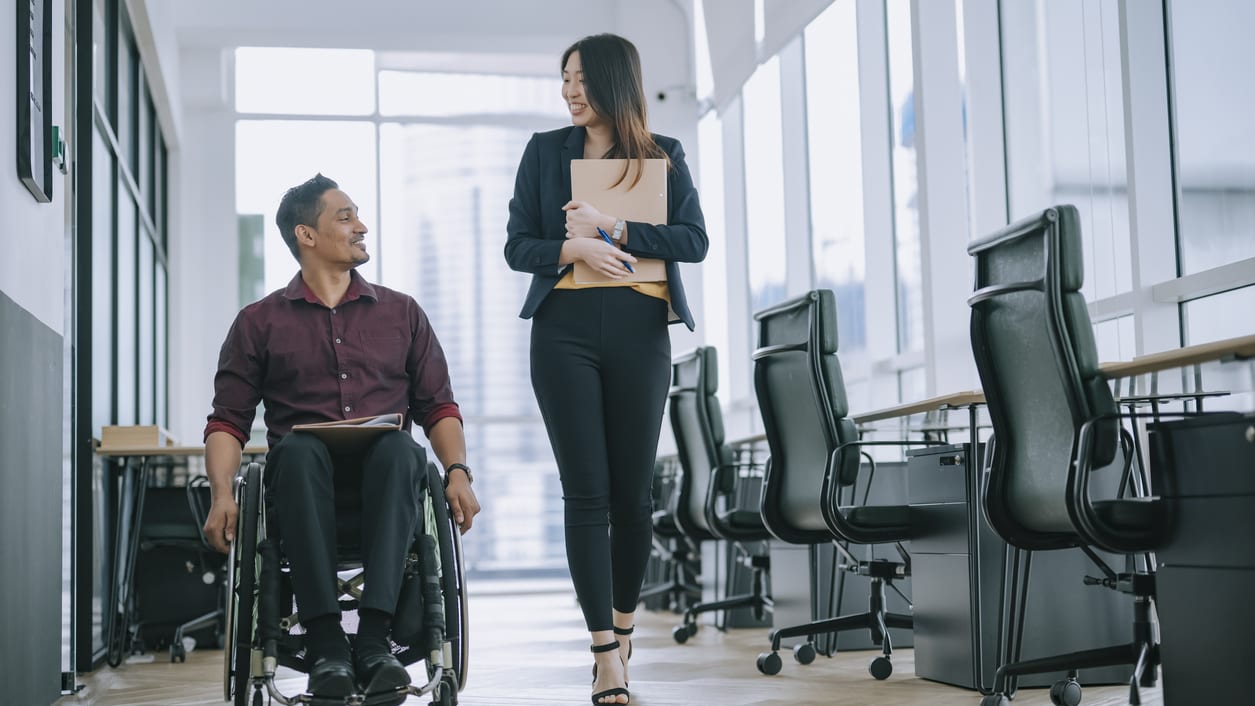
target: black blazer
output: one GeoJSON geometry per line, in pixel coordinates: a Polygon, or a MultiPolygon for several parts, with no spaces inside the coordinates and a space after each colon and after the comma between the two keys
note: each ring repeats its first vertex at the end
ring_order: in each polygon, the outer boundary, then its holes
{"type": "MultiPolygon", "coordinates": [[[[559,266],[560,250],[566,239],[564,206],[571,198],[570,164],[572,159],[583,157],[585,131],[583,127],[570,126],[556,130],[534,134],[526,147],[517,172],[514,195],[510,202],[505,257],[511,269],[532,274],[533,278],[520,314],[521,318],[530,319],[568,267],[559,266]]],[[[668,175],[668,225],[658,225],[629,221],[626,251],[634,255],[665,260],[673,321],[682,321],[693,331],[694,321],[686,300],[677,262],[701,262],[707,254],[708,241],[698,197],[679,142],[671,137],[653,135],[656,142],[669,156],[672,167],[668,175]]]]}

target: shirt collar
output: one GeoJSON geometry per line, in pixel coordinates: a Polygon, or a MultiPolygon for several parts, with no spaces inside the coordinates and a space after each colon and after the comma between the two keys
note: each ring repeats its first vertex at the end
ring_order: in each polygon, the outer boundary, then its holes
{"type": "MultiPolygon", "coordinates": [[[[378,296],[375,288],[360,275],[354,268],[350,273],[351,280],[341,304],[352,301],[364,296],[374,301],[378,301],[378,296]]],[[[283,295],[286,299],[293,300],[304,299],[307,303],[324,305],[307,285],[298,271],[285,288],[283,295]]]]}

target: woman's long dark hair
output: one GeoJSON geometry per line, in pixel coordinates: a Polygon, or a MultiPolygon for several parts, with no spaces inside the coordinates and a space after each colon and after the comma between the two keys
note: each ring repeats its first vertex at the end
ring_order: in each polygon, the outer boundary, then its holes
{"type": "Polygon", "coordinates": [[[635,46],[628,40],[613,34],[606,33],[586,37],[575,42],[562,55],[560,70],[565,70],[570,54],[579,52],[585,82],[584,89],[589,103],[595,113],[610,122],[613,144],[604,157],[630,160],[614,187],[626,180],[631,166],[637,167],[629,189],[639,182],[644,167],[643,160],[650,158],[668,159],[666,152],[656,144],[648,128],[647,113],[639,55],[635,46]]]}

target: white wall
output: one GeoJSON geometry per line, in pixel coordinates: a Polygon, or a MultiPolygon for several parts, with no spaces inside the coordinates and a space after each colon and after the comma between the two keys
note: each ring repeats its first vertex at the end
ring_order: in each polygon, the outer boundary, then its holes
{"type": "MultiPolygon", "coordinates": [[[[4,214],[4,225],[0,233],[0,290],[59,334],[64,331],[65,242],[66,226],[71,202],[68,195],[69,180],[53,168],[53,202],[45,204],[38,203],[17,176],[15,135],[16,115],[11,102],[16,90],[16,18],[11,9],[0,13],[0,96],[5,96],[5,107],[0,113],[0,210],[4,214]]],[[[51,114],[53,124],[66,126],[69,113],[66,109],[67,99],[71,97],[66,88],[65,73],[66,32],[65,3],[52,1],[52,46],[46,58],[52,61],[52,87],[51,114]]]]}

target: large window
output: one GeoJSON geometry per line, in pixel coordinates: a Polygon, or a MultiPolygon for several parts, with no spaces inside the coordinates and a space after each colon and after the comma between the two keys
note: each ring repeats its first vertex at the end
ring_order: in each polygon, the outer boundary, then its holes
{"type": "Polygon", "coordinates": [[[843,363],[848,366],[856,353],[866,348],[864,223],[863,218],[862,158],[856,8],[854,0],[837,0],[805,30],[806,93],[810,189],[812,262],[816,287],[833,289],[837,307],[837,322],[843,363]]]}
{"type": "Polygon", "coordinates": [[[102,426],[114,424],[167,425],[168,336],[168,263],[166,247],[167,147],[125,5],[117,0],[95,0],[91,20],[77,28],[92,50],[80,75],[90,75],[90,104],[75,124],[80,144],[76,159],[85,179],[77,195],[75,290],[91,294],[88,302],[76,305],[74,403],[74,491],[65,494],[91,510],[85,514],[66,510],[76,518],[75,669],[90,670],[94,656],[101,652],[109,618],[110,588],[104,578],[110,569],[105,528],[111,526],[104,465],[92,458],[86,439],[99,438],[102,426]]]}
{"type": "Polygon", "coordinates": [[[916,114],[913,59],[913,37],[911,27],[909,0],[887,0],[886,11],[890,104],[892,112],[892,148],[895,279],[896,284],[898,347],[900,352],[923,350],[924,345],[920,245],[916,143],[916,114]]]}
{"type": "Polygon", "coordinates": [[[334,179],[354,199],[369,230],[366,243],[373,259],[362,270],[367,278],[415,297],[429,316],[448,359],[453,388],[465,419],[469,458],[483,484],[479,491],[484,511],[467,541],[468,570],[482,577],[564,569],[561,493],[552,455],[529,383],[529,324],[516,316],[528,283],[528,276],[508,270],[502,254],[508,203],[522,150],[533,131],[560,127],[565,121],[558,77],[425,72],[388,64],[405,58],[366,51],[252,48],[236,52],[237,112],[237,207],[244,236],[250,243],[260,222],[264,265],[244,269],[264,272],[266,292],[287,284],[298,268],[272,221],[282,191],[319,171],[334,179]],[[372,87],[346,95],[343,101],[274,101],[267,91],[277,73],[291,86],[308,88],[328,81],[372,87]]]}
{"type": "Polygon", "coordinates": [[[784,210],[780,73],[779,57],[774,57],[761,65],[744,86],[742,94],[745,196],[750,296],[750,309],[755,312],[784,299],[786,295],[785,215],[784,210]]]}
{"type": "Polygon", "coordinates": [[[1114,0],[1038,0],[1026,3],[1002,2],[1003,45],[1006,49],[1004,77],[1010,219],[1014,221],[1054,205],[1073,204],[1079,211],[1083,233],[1085,274],[1084,292],[1090,301],[1129,291],[1132,287],[1124,124],[1125,117],[1118,3],[1114,0]]]}
{"type": "Polygon", "coordinates": [[[1255,26],[1255,4],[1217,0],[1176,0],[1169,4],[1170,12],[1177,165],[1179,241],[1182,274],[1189,274],[1255,256],[1255,121],[1250,117],[1255,110],[1255,46],[1250,42],[1249,29],[1255,26]]]}

